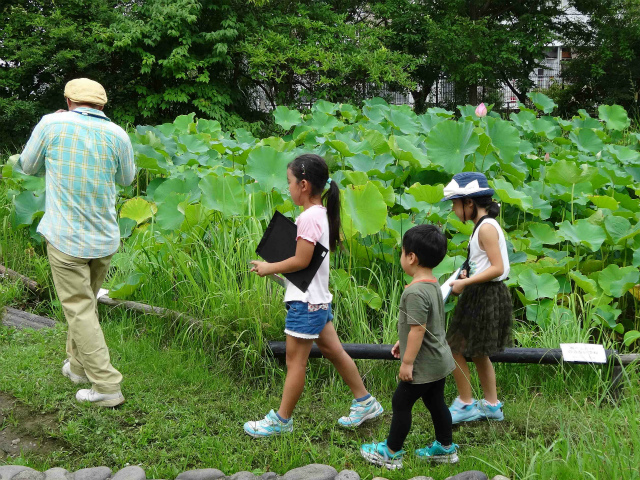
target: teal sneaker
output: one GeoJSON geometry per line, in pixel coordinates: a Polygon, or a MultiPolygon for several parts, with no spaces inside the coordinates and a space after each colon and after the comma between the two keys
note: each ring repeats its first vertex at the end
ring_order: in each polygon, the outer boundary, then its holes
{"type": "Polygon", "coordinates": [[[487,420],[491,420],[500,421],[504,420],[503,405],[499,400],[496,406],[491,405],[487,400],[484,399],[480,402],[476,402],[478,403],[477,407],[481,415],[480,419],[487,420]]]}
{"type": "Polygon", "coordinates": [[[430,445],[415,451],[416,455],[420,458],[435,463],[446,463],[453,464],[458,462],[459,460],[457,453],[458,445],[453,443],[447,448],[443,447],[437,440],[430,445]]]}
{"type": "Polygon", "coordinates": [[[401,450],[393,454],[389,450],[386,444],[386,440],[380,443],[364,444],[361,447],[360,452],[363,458],[376,465],[383,466],[390,470],[399,469],[403,467],[402,460],[405,451],[401,450]]]}
{"type": "Polygon", "coordinates": [[[375,418],[382,414],[384,410],[380,403],[373,397],[372,397],[361,403],[357,402],[354,398],[352,402],[349,415],[341,417],[338,421],[339,425],[349,428],[352,427],[357,427],[367,420],[375,418]]]}
{"type": "Polygon", "coordinates": [[[474,400],[471,404],[466,404],[461,401],[459,397],[457,397],[449,409],[451,413],[453,425],[463,422],[475,421],[481,419],[483,416],[477,405],[477,401],[474,400]]]}
{"type": "Polygon", "coordinates": [[[261,438],[293,432],[293,419],[289,419],[288,423],[283,423],[277,416],[273,409],[265,417],[265,418],[259,421],[249,421],[244,424],[244,432],[255,438],[261,438]]]}

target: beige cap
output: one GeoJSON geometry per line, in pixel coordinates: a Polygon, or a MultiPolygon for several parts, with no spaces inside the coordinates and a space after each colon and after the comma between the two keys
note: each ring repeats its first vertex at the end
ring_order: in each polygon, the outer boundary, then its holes
{"type": "Polygon", "coordinates": [[[95,81],[85,78],[80,78],[69,81],[66,85],[64,92],[65,97],[76,103],[85,103],[97,105],[105,105],[107,102],[107,95],[102,85],[95,81]]]}

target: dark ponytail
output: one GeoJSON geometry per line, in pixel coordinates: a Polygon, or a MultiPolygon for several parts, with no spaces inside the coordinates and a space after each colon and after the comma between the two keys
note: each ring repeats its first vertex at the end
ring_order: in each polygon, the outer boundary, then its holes
{"type": "Polygon", "coordinates": [[[469,197],[474,203],[474,207],[472,215],[472,219],[474,220],[478,217],[477,207],[485,208],[489,217],[494,218],[498,217],[500,213],[500,205],[493,200],[492,196],[486,195],[487,196],[469,197]]]}
{"type": "Polygon", "coordinates": [[[333,251],[340,245],[340,239],[339,235],[341,223],[340,212],[341,208],[340,199],[340,193],[339,188],[335,182],[332,179],[327,190],[322,196],[323,202],[326,206],[329,223],[330,245],[331,251],[333,251]]]}
{"type": "MultiPolygon", "coordinates": [[[[321,156],[314,154],[303,154],[294,159],[287,167],[298,181],[307,180],[311,186],[311,196],[321,195],[326,186],[329,179],[329,170],[325,161],[321,156]]],[[[327,214],[329,223],[329,241],[331,251],[334,251],[340,243],[339,233],[340,231],[340,193],[338,185],[333,181],[331,181],[326,192],[322,196],[322,200],[327,210],[327,214]]]]}

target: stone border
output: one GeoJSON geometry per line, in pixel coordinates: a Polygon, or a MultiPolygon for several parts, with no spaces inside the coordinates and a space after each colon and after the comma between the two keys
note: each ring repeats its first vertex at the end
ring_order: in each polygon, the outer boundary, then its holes
{"type": "MultiPolygon", "coordinates": [[[[186,471],[178,475],[175,480],[361,480],[359,474],[352,470],[344,470],[338,473],[336,469],[330,466],[321,464],[312,464],[294,469],[281,476],[273,472],[268,472],[259,476],[247,471],[242,471],[227,477],[221,470],[211,468],[186,471]]],[[[0,466],[0,480],[147,480],[145,472],[140,466],[128,466],[113,474],[111,469],[106,466],[82,469],[72,473],[62,468],[51,468],[43,473],[28,467],[16,465],[0,466]]],[[[468,471],[460,473],[444,480],[489,480],[486,474],[479,471],[468,471]]],[[[431,477],[417,476],[409,480],[435,480],[431,477]]],[[[508,478],[498,474],[491,480],[509,480],[508,478]]],[[[387,480],[383,477],[376,477],[372,480],[387,480]]]]}

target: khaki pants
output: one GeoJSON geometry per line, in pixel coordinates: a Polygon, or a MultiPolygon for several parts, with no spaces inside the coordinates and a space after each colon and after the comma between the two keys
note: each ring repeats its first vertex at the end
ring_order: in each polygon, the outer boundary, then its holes
{"type": "Polygon", "coordinates": [[[92,384],[94,391],[104,394],[119,393],[122,376],[111,364],[109,353],[99,321],[96,296],[106,276],[110,262],[111,256],[95,259],[80,259],[63,253],[48,243],[47,248],[55,287],[68,324],[67,349],[67,356],[70,361],[71,370],[74,374],[88,377],[92,384]]]}

